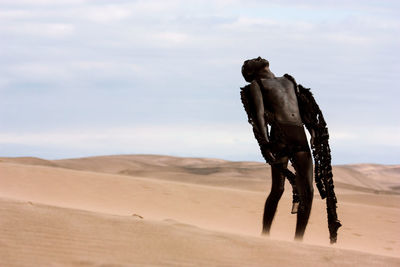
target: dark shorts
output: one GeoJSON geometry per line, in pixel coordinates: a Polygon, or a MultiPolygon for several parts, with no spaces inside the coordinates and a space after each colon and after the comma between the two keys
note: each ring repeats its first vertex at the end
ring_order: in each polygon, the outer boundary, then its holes
{"type": "Polygon", "coordinates": [[[304,128],[302,125],[291,124],[285,123],[277,123],[271,127],[271,140],[274,144],[272,149],[274,153],[277,157],[284,157],[286,156],[291,157],[295,153],[304,151],[305,152],[310,152],[310,150],[304,128]]]}

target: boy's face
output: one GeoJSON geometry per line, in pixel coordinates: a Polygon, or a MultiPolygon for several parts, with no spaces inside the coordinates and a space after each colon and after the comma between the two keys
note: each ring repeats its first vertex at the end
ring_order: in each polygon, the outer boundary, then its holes
{"type": "Polygon", "coordinates": [[[269,68],[269,61],[263,58],[259,57],[255,59],[255,62],[257,69],[262,69],[269,68]]]}
{"type": "Polygon", "coordinates": [[[252,78],[256,78],[256,76],[266,69],[270,70],[269,69],[269,63],[267,60],[260,57],[256,58],[255,58],[248,60],[246,60],[243,66],[242,72],[245,77],[245,73],[250,77],[246,80],[248,81],[252,79],[252,78]]]}

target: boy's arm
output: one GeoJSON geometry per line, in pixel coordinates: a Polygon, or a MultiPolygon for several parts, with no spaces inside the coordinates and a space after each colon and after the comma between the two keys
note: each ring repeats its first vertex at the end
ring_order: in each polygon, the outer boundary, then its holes
{"type": "Polygon", "coordinates": [[[270,141],[268,135],[267,128],[264,115],[265,110],[264,109],[264,105],[263,98],[260,87],[258,86],[257,82],[253,81],[250,85],[249,92],[250,99],[249,100],[251,108],[252,116],[254,118],[254,122],[259,134],[261,139],[261,143],[260,143],[263,154],[268,160],[270,162],[276,161],[270,149],[270,141]]]}
{"type": "Polygon", "coordinates": [[[262,139],[262,142],[269,143],[269,141],[266,124],[265,125],[264,110],[264,106],[262,94],[260,89],[257,83],[253,81],[250,85],[249,91],[251,112],[257,129],[262,139]]]}

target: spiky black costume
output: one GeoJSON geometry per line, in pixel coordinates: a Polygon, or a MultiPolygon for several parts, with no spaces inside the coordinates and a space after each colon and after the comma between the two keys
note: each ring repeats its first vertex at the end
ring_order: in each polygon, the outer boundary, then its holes
{"type": "MultiPolygon", "coordinates": [[[[312,151],[315,167],[315,182],[322,199],[326,199],[328,226],[330,234],[330,242],[334,244],[337,240],[337,231],[341,224],[337,217],[336,208],[337,199],[334,191],[333,178],[331,163],[331,156],[329,144],[329,135],[327,126],[322,113],[311,92],[309,89],[297,84],[295,80],[291,75],[283,75],[293,83],[296,93],[301,116],[303,122],[308,131],[313,130],[315,134],[314,141],[314,145],[312,151]]],[[[254,135],[260,147],[261,152],[268,164],[273,164],[267,160],[266,153],[267,151],[260,134],[252,117],[248,100],[249,98],[249,84],[241,89],[241,98],[243,105],[248,117],[248,121],[252,126],[254,135]]],[[[295,174],[285,168],[281,170],[293,187],[293,202],[298,202],[299,200],[296,190],[295,179],[295,174]]],[[[271,126],[276,125],[273,114],[265,108],[265,122],[271,126]]],[[[258,80],[259,86],[261,84],[258,80]]]]}

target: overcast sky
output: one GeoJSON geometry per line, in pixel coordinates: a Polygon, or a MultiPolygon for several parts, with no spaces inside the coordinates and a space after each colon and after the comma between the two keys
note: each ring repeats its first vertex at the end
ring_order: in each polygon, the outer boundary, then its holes
{"type": "Polygon", "coordinates": [[[285,0],[266,1],[212,0],[197,1],[183,0],[114,1],[94,0],[0,0],[0,156],[36,156],[50,159],[112,154],[164,154],[182,156],[209,157],[237,160],[262,160],[240,100],[240,87],[246,84],[240,72],[244,60],[260,56],[269,59],[271,70],[278,76],[288,73],[295,77],[298,83],[311,88],[326,118],[330,132],[334,164],[369,162],[374,163],[398,164],[400,152],[400,74],[400,1],[353,1],[307,1],[285,0]]]}

